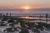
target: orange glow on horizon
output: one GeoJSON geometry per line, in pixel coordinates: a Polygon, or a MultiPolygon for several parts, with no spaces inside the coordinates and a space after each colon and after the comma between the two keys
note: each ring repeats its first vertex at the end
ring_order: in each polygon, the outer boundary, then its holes
{"type": "Polygon", "coordinates": [[[12,3],[8,4],[1,4],[0,2],[0,8],[11,8],[22,9],[26,9],[24,10],[31,9],[42,8],[50,8],[50,4],[37,4],[39,3],[33,4],[17,4],[13,3],[12,5],[12,3]]]}
{"type": "Polygon", "coordinates": [[[28,5],[24,6],[26,5],[19,7],[22,9],[27,9],[25,10],[30,9],[32,8],[32,7],[28,5]]]}

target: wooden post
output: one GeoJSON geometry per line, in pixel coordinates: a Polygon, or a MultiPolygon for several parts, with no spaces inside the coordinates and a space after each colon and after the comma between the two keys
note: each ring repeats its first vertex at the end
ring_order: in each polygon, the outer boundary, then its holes
{"type": "Polygon", "coordinates": [[[10,13],[10,18],[11,16],[11,11],[10,13]]]}
{"type": "Polygon", "coordinates": [[[40,20],[41,23],[41,13],[39,18],[40,20]]]}
{"type": "Polygon", "coordinates": [[[48,22],[47,17],[48,19],[48,14],[46,14],[46,24],[48,22]]]}

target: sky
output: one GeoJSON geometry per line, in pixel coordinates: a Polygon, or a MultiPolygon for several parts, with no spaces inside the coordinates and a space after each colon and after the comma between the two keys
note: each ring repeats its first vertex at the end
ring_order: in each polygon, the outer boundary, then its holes
{"type": "Polygon", "coordinates": [[[13,8],[20,8],[22,6],[29,6],[33,8],[50,8],[50,0],[0,0],[0,9],[2,7],[13,8]]]}
{"type": "MultiPolygon", "coordinates": [[[[27,9],[32,8],[50,8],[50,0],[0,0],[0,8],[23,8],[27,9]]],[[[12,11],[12,13],[22,14],[26,14],[39,13],[50,13],[50,11],[12,11]]],[[[10,11],[0,11],[0,12],[5,13],[10,13],[10,11]]]]}

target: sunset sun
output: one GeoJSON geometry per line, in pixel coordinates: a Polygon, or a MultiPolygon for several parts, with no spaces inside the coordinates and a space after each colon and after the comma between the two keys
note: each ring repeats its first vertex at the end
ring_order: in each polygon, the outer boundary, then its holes
{"type": "Polygon", "coordinates": [[[26,9],[30,9],[30,6],[25,6],[22,8],[26,9]]]}
{"type": "Polygon", "coordinates": [[[31,9],[31,6],[23,6],[20,8],[25,9],[31,9]]]}

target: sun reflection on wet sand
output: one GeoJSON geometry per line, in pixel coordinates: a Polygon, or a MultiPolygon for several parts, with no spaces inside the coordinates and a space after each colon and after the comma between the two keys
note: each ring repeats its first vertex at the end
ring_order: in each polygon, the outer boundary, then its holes
{"type": "Polygon", "coordinates": [[[21,18],[28,19],[32,19],[33,17],[26,16],[24,17],[19,17],[21,18]]]}

